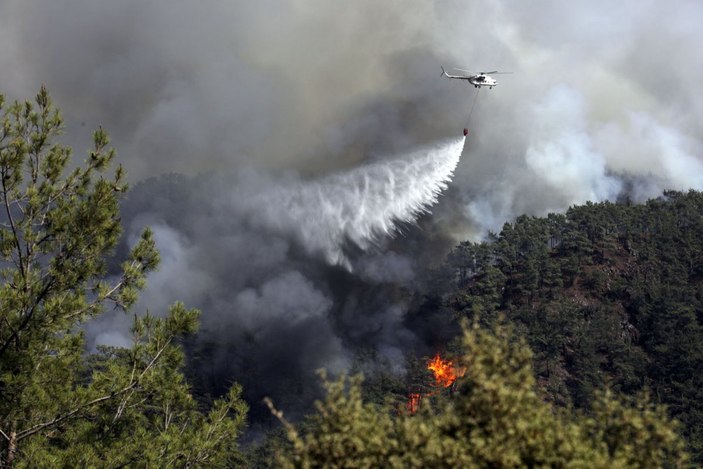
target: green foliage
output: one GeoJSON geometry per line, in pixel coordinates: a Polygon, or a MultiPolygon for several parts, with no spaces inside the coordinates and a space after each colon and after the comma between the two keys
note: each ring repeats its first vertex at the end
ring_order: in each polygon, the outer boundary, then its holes
{"type": "Polygon", "coordinates": [[[703,392],[703,319],[703,193],[690,191],[686,193],[666,192],[661,198],[639,205],[603,203],[572,207],[563,215],[550,214],[545,218],[523,216],[504,226],[502,231],[484,243],[460,243],[446,261],[455,272],[453,288],[445,285],[446,302],[458,317],[480,317],[486,324],[502,313],[524,334],[535,353],[534,361],[540,390],[548,400],[565,406],[590,407],[597,391],[607,384],[632,396],[648,386],[655,401],[667,405],[670,415],[682,421],[689,447],[697,464],[703,463],[703,392]]]}
{"type": "Polygon", "coordinates": [[[408,389],[404,379],[398,373],[394,371],[393,363],[387,358],[373,350],[361,350],[355,357],[350,370],[351,374],[364,374],[366,378],[363,384],[362,389],[363,396],[364,401],[380,404],[387,403],[391,403],[395,405],[402,405],[406,399],[407,389],[408,389]]]}
{"type": "Polygon", "coordinates": [[[93,133],[93,146],[84,165],[69,172],[71,149],[51,142],[60,133],[62,120],[43,87],[33,103],[13,103],[5,108],[4,98],[0,98],[1,123],[0,136],[0,309],[0,463],[3,467],[204,466],[222,467],[237,457],[235,442],[246,413],[237,385],[203,415],[182,375],[183,355],[178,340],[196,330],[199,312],[175,303],[165,318],[135,316],[131,349],[102,348],[99,354],[86,356],[80,325],[110,306],[125,310],[134,304],[148,274],[160,262],[150,230],[146,229],[121,266],[121,273],[107,277],[107,257],[112,254],[121,233],[118,197],[126,191],[121,166],[109,172],[115,155],[102,128],[93,133]]]}
{"type": "Polygon", "coordinates": [[[395,408],[363,402],[360,376],[325,382],[328,397],[317,405],[317,412],[308,431],[301,433],[274,410],[286,427],[292,447],[279,449],[278,465],[285,468],[342,467],[464,467],[468,468],[501,467],[551,467],[598,468],[625,467],[644,468],[668,466],[684,468],[687,458],[674,423],[668,419],[662,409],[648,405],[644,397],[633,403],[614,398],[610,392],[597,394],[591,414],[555,408],[543,401],[536,391],[536,382],[532,368],[532,354],[523,340],[516,337],[510,326],[498,325],[492,330],[482,329],[476,321],[472,326],[465,326],[463,337],[465,375],[457,381],[456,391],[448,398],[435,400],[434,405],[423,405],[416,414],[398,413],[395,408]]]}

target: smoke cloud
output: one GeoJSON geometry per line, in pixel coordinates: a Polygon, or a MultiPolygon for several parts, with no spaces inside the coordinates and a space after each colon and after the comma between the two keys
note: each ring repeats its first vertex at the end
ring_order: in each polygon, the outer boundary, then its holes
{"type": "MultiPolygon", "coordinates": [[[[98,123],[109,131],[134,187],[122,209],[129,239],[147,225],[153,227],[163,259],[138,307],[157,312],[176,299],[203,310],[203,330],[189,348],[204,389],[221,390],[231,380],[242,381],[254,407],[262,395],[272,395],[283,408],[302,410],[316,394],[315,368],[347,369],[359,349],[372,348],[397,365],[405,353],[427,353],[446,326],[436,315],[407,319],[413,290],[420,288],[426,265],[438,262],[454,241],[479,238],[522,213],[541,215],[579,203],[629,197],[636,201],[658,196],[665,189],[703,189],[703,99],[699,90],[703,77],[702,41],[703,3],[687,0],[672,5],[650,0],[626,0],[615,5],[604,0],[518,2],[513,0],[361,1],[346,4],[317,0],[199,1],[6,0],[0,4],[0,91],[16,99],[31,96],[45,82],[66,117],[65,141],[80,150],[98,123]],[[508,71],[493,90],[478,90],[440,76],[439,66],[508,71]],[[470,129],[469,139],[448,141],[465,127],[470,129]],[[422,215],[444,189],[431,214],[422,215]],[[409,224],[419,216],[420,229],[409,224]]],[[[109,316],[88,325],[95,342],[122,344],[129,317],[109,316]]]]}
{"type": "Polygon", "coordinates": [[[479,236],[490,225],[475,216],[480,212],[499,221],[521,213],[544,213],[592,198],[603,200],[612,196],[619,174],[637,181],[632,194],[639,199],[658,195],[663,188],[699,188],[700,142],[703,102],[698,91],[703,72],[698,46],[703,7],[695,0],[681,1],[674,9],[660,2],[627,0],[614,7],[603,0],[570,2],[569,6],[550,0],[525,5],[509,0],[485,0],[467,5],[459,0],[374,2],[367,0],[344,6],[321,1],[204,2],[55,0],[8,0],[0,6],[0,78],[4,92],[16,97],[30,96],[45,82],[68,117],[67,139],[81,149],[89,130],[99,123],[109,130],[133,181],[171,171],[190,173],[253,166],[283,171],[322,173],[354,165],[374,154],[394,154],[462,131],[474,89],[439,77],[439,65],[514,71],[514,75],[502,75],[498,89],[481,91],[471,121],[471,157],[459,167],[457,186],[462,188],[464,232],[479,236]],[[559,161],[568,159],[563,180],[559,161]],[[552,155],[544,153],[558,139],[552,155]]]}
{"type": "MultiPolygon", "coordinates": [[[[386,158],[319,179],[304,180],[266,175],[254,170],[224,175],[210,173],[194,178],[172,176],[149,180],[135,187],[123,205],[123,215],[130,220],[128,242],[135,242],[142,226],[149,221],[162,254],[161,269],[149,277],[149,287],[135,309],[157,308],[162,312],[175,297],[208,312],[202,317],[203,331],[191,348],[191,356],[201,375],[217,381],[203,386],[213,393],[223,392],[228,379],[241,381],[251,402],[258,403],[264,395],[271,395],[297,413],[319,395],[315,371],[320,368],[337,371],[348,369],[360,349],[372,348],[400,371],[407,350],[426,346],[403,324],[409,301],[400,291],[415,287],[415,261],[388,248],[387,241],[435,204],[457,165],[465,141],[463,137],[421,149],[409,155],[386,158]]],[[[94,344],[125,345],[129,317],[113,313],[87,325],[94,344]]],[[[254,409],[256,423],[262,417],[254,409]]]]}

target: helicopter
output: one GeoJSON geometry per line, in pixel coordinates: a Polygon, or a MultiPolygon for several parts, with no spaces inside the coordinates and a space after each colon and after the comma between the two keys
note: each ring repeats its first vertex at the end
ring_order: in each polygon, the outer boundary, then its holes
{"type": "MultiPolygon", "coordinates": [[[[443,66],[441,66],[442,71],[442,75],[452,79],[466,80],[476,88],[484,87],[488,86],[490,90],[499,83],[489,75],[492,74],[506,74],[512,72],[501,72],[497,71],[485,72],[479,72],[478,74],[466,75],[451,75],[446,72],[443,66]]],[[[473,73],[466,70],[460,69],[455,69],[462,71],[473,73]]]]}

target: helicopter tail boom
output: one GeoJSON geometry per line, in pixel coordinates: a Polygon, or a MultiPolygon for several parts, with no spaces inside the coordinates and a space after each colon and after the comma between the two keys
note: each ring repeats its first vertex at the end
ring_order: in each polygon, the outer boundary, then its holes
{"type": "Polygon", "coordinates": [[[445,76],[449,78],[460,79],[468,79],[468,77],[453,75],[447,73],[445,69],[441,65],[442,72],[441,76],[445,76]]]}

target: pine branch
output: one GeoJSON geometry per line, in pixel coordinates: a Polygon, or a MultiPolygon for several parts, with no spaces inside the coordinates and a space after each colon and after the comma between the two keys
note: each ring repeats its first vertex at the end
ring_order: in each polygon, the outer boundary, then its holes
{"type": "MultiPolygon", "coordinates": [[[[152,368],[168,345],[172,342],[170,337],[152,359],[136,379],[132,379],[128,385],[118,391],[109,394],[92,400],[64,414],[59,415],[48,421],[37,424],[25,430],[18,432],[16,439],[18,442],[45,429],[56,425],[74,416],[83,410],[91,407],[97,404],[116,398],[134,390],[146,373],[152,368]]],[[[128,397],[124,399],[120,405],[121,410],[117,411],[121,414],[132,393],[128,397]]],[[[118,415],[114,417],[117,419],[118,415]]]]}
{"type": "Polygon", "coordinates": [[[53,283],[53,278],[47,282],[34,303],[28,312],[26,312],[23,320],[18,329],[14,329],[10,337],[5,341],[0,349],[0,358],[1,358],[9,346],[15,339],[19,337],[20,332],[27,327],[37,307],[48,293],[53,283]]]}

